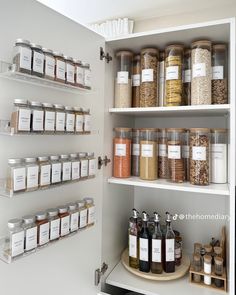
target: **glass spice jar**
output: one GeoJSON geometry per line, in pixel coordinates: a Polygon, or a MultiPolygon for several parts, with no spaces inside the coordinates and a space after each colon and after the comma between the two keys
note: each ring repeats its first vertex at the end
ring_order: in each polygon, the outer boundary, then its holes
{"type": "Polygon", "coordinates": [[[6,186],[6,190],[9,192],[22,192],[26,190],[26,171],[25,164],[23,159],[8,159],[8,168],[6,186]]]}
{"type": "Polygon", "coordinates": [[[158,98],[159,92],[157,81],[159,80],[159,77],[157,72],[158,66],[159,53],[158,49],[154,48],[146,48],[141,50],[141,71],[142,69],[141,76],[140,98],[140,107],[153,107],[158,106],[159,100],[158,98]]]}
{"type": "Polygon", "coordinates": [[[79,107],[74,107],[75,117],[75,133],[78,134],[83,134],[84,128],[83,123],[84,125],[84,120],[83,109],[79,107]]]}
{"type": "Polygon", "coordinates": [[[134,176],[140,176],[140,144],[141,130],[139,129],[132,129],[132,146],[131,163],[131,175],[134,176]]]}
{"type": "Polygon", "coordinates": [[[68,207],[66,206],[59,206],[58,209],[58,215],[60,218],[60,237],[63,237],[69,234],[70,232],[70,215],[68,211],[68,207]]]}
{"type": "MultiPolygon", "coordinates": [[[[194,254],[193,259],[193,270],[196,272],[200,272],[201,270],[201,258],[200,254],[194,254]]],[[[201,281],[201,275],[199,274],[194,273],[193,276],[193,281],[196,283],[200,283],[201,281]]]]}
{"type": "Polygon", "coordinates": [[[38,156],[39,174],[39,185],[40,189],[45,189],[49,187],[51,183],[51,165],[49,161],[49,157],[41,156],[39,158],[38,156]]]}
{"type": "Polygon", "coordinates": [[[84,88],[87,89],[91,89],[91,73],[90,64],[88,63],[83,63],[84,71],[84,88]]]}
{"type": "Polygon", "coordinates": [[[12,219],[8,221],[8,239],[7,239],[9,242],[8,246],[9,246],[7,250],[12,258],[20,255],[24,253],[24,231],[22,227],[22,219],[19,219],[15,218],[17,219],[12,219]]]}
{"type": "MultiPolygon", "coordinates": [[[[223,258],[219,257],[215,257],[214,261],[215,263],[214,271],[215,275],[219,276],[223,276],[224,271],[223,262],[223,258]]],[[[222,288],[223,284],[223,280],[215,278],[214,282],[216,287],[218,288],[222,288]]]]}
{"type": "Polygon", "coordinates": [[[88,178],[94,178],[96,173],[96,160],[95,156],[93,152],[87,154],[88,162],[88,178]]]}
{"type": "Polygon", "coordinates": [[[159,66],[159,106],[162,107],[165,105],[165,53],[163,50],[161,53],[160,51],[159,66]]]}
{"type": "Polygon", "coordinates": [[[31,112],[28,101],[23,99],[15,99],[14,102],[14,107],[13,111],[11,115],[11,120],[10,125],[12,134],[13,133],[26,133],[30,132],[31,120],[31,112]]]}
{"type": "Polygon", "coordinates": [[[42,48],[45,57],[44,62],[44,78],[51,80],[55,80],[55,58],[52,50],[46,48],[42,48]]]}
{"type": "Polygon", "coordinates": [[[65,83],[65,76],[66,66],[63,53],[58,52],[53,52],[55,59],[55,80],[62,83],[65,83]]]}
{"type": "Polygon", "coordinates": [[[85,207],[86,207],[88,211],[87,216],[87,226],[91,226],[94,225],[95,221],[95,210],[94,199],[92,198],[84,198],[85,203],[85,207]]]}
{"type": "Polygon", "coordinates": [[[51,184],[54,185],[60,183],[62,180],[62,164],[58,155],[52,155],[51,157],[50,155],[51,171],[51,184]]]}
{"type": "Polygon", "coordinates": [[[72,86],[75,85],[75,65],[72,57],[66,56],[64,56],[65,64],[65,79],[66,83],[72,85],[72,86]]]}
{"type": "Polygon", "coordinates": [[[54,134],[55,130],[55,109],[53,105],[49,103],[43,103],[44,115],[44,132],[47,134],[54,134]]]}
{"type": "Polygon", "coordinates": [[[84,180],[88,178],[88,162],[87,153],[85,152],[81,152],[77,154],[79,155],[78,156],[80,161],[80,179],[84,180]]]}
{"type": "Polygon", "coordinates": [[[32,43],[30,44],[32,51],[32,70],[31,74],[39,77],[43,77],[44,75],[44,54],[42,48],[42,46],[32,43]]]}
{"type": "Polygon", "coordinates": [[[66,120],[65,118],[66,122],[66,127],[65,129],[66,133],[74,133],[75,131],[75,115],[74,108],[70,106],[66,106],[65,108],[66,120]]]}
{"type": "Polygon", "coordinates": [[[71,180],[74,181],[78,181],[80,178],[80,162],[79,158],[77,154],[70,154],[71,166],[71,180]]]}
{"type": "Polygon", "coordinates": [[[61,171],[62,175],[61,180],[62,178],[62,182],[70,181],[71,179],[71,168],[72,164],[70,158],[69,160],[69,155],[61,155],[60,158],[62,166],[62,170],[61,171]]]}
{"type": "Polygon", "coordinates": [[[202,244],[200,243],[194,243],[194,254],[201,254],[202,244]]]}
{"type": "Polygon", "coordinates": [[[77,205],[76,203],[69,203],[68,205],[67,203],[68,210],[69,208],[70,220],[70,232],[72,233],[77,231],[79,227],[79,214],[78,210],[77,205]]]}
{"type": "Polygon", "coordinates": [[[212,270],[212,257],[209,255],[204,255],[204,274],[205,272],[204,279],[204,283],[207,285],[211,285],[211,276],[206,274],[211,274],[212,270]]]}
{"type": "Polygon", "coordinates": [[[47,212],[40,211],[35,214],[36,218],[37,232],[37,241],[38,247],[41,247],[47,245],[49,241],[49,222],[47,218],[47,212]]]}
{"type": "Polygon", "coordinates": [[[182,157],[184,161],[184,165],[185,179],[187,181],[189,181],[190,175],[190,167],[189,150],[189,131],[187,128],[183,134],[183,138],[182,153],[182,157]]]}
{"type": "Polygon", "coordinates": [[[47,210],[49,225],[49,240],[52,241],[58,240],[60,236],[60,217],[58,215],[58,209],[54,208],[51,208],[47,210]]]}
{"type": "Polygon", "coordinates": [[[165,50],[165,57],[166,55],[165,62],[165,100],[166,106],[179,106],[183,104],[182,96],[183,94],[182,76],[183,66],[183,47],[184,46],[176,44],[178,45],[169,45],[165,50]]]}
{"type": "Polygon", "coordinates": [[[54,104],[55,112],[55,130],[56,134],[64,134],[65,132],[66,120],[66,116],[65,107],[62,105],[58,104],[54,104]]]}
{"type": "Polygon", "coordinates": [[[91,132],[91,118],[90,109],[83,109],[83,130],[85,134],[90,134],[91,132]]]}
{"type": "Polygon", "coordinates": [[[115,128],[114,130],[115,136],[114,134],[113,145],[113,156],[114,154],[113,163],[113,176],[119,178],[126,178],[130,177],[131,173],[131,143],[132,129],[130,128],[115,128]]]}
{"type": "Polygon", "coordinates": [[[183,71],[183,104],[186,105],[191,105],[191,48],[190,50],[189,48],[184,50],[184,54],[183,71]]]}
{"type": "Polygon", "coordinates": [[[182,237],[180,236],[176,236],[175,239],[175,264],[176,266],[180,266],[181,265],[182,255],[182,237]]]}
{"type": "Polygon", "coordinates": [[[39,184],[39,167],[37,163],[37,159],[35,158],[25,158],[26,176],[26,191],[33,191],[38,190],[39,184]]]}
{"type": "Polygon", "coordinates": [[[75,85],[81,88],[84,88],[84,69],[81,61],[77,59],[72,60],[74,61],[75,67],[75,85]]]}
{"type": "Polygon", "coordinates": [[[29,103],[31,110],[31,129],[30,127],[31,132],[42,133],[43,133],[44,129],[44,113],[42,105],[42,103],[33,101],[29,103]]]}
{"type": "Polygon", "coordinates": [[[159,130],[158,143],[158,178],[165,179],[169,178],[168,177],[168,166],[167,147],[168,140],[167,135],[167,129],[163,128],[159,130]]]}
{"type": "Polygon", "coordinates": [[[37,247],[37,227],[35,221],[35,216],[31,215],[27,215],[22,217],[23,223],[22,228],[23,226],[24,232],[24,248],[25,252],[29,252],[34,251],[37,247]]]}
{"type": "Polygon", "coordinates": [[[210,136],[210,129],[206,128],[191,128],[190,131],[190,183],[196,185],[209,185],[209,158],[210,136]]]}
{"type": "Polygon", "coordinates": [[[223,253],[222,247],[215,246],[214,249],[214,253],[216,257],[222,257],[222,251],[223,253]]]}
{"type": "Polygon", "coordinates": [[[88,210],[85,204],[85,201],[83,200],[81,200],[77,202],[78,209],[79,215],[79,229],[85,228],[87,226],[87,222],[88,210]]]}
{"type": "Polygon", "coordinates": [[[15,67],[15,70],[18,72],[29,74],[31,74],[32,56],[32,51],[30,46],[30,42],[27,40],[21,39],[17,39],[15,43],[14,49],[13,52],[13,63],[15,67]]]}
{"type": "Polygon", "coordinates": [[[132,78],[132,107],[140,107],[140,91],[141,73],[141,68],[140,55],[135,55],[133,61],[132,78]]]}

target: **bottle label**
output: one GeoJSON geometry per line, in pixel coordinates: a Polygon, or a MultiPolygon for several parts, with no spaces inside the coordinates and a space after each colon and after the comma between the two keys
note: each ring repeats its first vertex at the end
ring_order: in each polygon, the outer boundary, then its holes
{"type": "Polygon", "coordinates": [[[27,188],[34,188],[38,187],[38,183],[39,167],[37,166],[31,166],[33,167],[28,167],[27,170],[27,188]]]}
{"type": "Polygon", "coordinates": [[[140,255],[140,260],[148,262],[149,261],[148,244],[148,239],[141,238],[139,239],[140,255]]]}
{"type": "Polygon", "coordinates": [[[56,115],[56,131],[65,131],[65,113],[59,112],[57,112],[56,115]]]}
{"type": "Polygon", "coordinates": [[[35,227],[28,229],[25,231],[25,250],[28,251],[29,251],[36,248],[37,246],[37,228],[35,225],[35,227]]]}
{"type": "Polygon", "coordinates": [[[91,71],[90,69],[85,69],[84,72],[84,85],[87,87],[91,87],[91,82],[92,78],[91,71]]]}
{"type": "Polygon", "coordinates": [[[69,132],[74,132],[75,122],[75,115],[73,114],[67,114],[66,117],[66,131],[69,132]]]}
{"type": "Polygon", "coordinates": [[[43,129],[44,117],[44,112],[42,111],[34,110],[33,113],[33,123],[32,127],[33,131],[43,131],[44,127],[43,129]]]}
{"type": "Polygon", "coordinates": [[[132,155],[135,156],[140,156],[140,144],[132,144],[132,155]]]}
{"type": "Polygon", "coordinates": [[[31,70],[31,66],[32,52],[30,48],[21,47],[19,51],[20,55],[20,68],[25,68],[23,69],[31,70]]]}
{"type": "Polygon", "coordinates": [[[54,78],[55,72],[55,60],[54,58],[49,56],[45,56],[45,75],[54,78]]]}
{"type": "Polygon", "coordinates": [[[11,256],[14,257],[23,253],[24,251],[24,231],[22,231],[11,235],[11,256]]]}
{"type": "Polygon", "coordinates": [[[132,85],[133,87],[137,87],[140,86],[140,82],[141,78],[140,74],[135,74],[133,75],[132,76],[132,85]]]}
{"type": "Polygon", "coordinates": [[[51,221],[50,224],[50,240],[54,240],[59,238],[60,234],[60,219],[58,218],[56,219],[51,221]]]}
{"type": "Polygon", "coordinates": [[[212,79],[215,80],[219,80],[224,79],[224,67],[222,66],[213,66],[212,69],[212,79]]]}
{"type": "Polygon", "coordinates": [[[66,63],[66,70],[67,82],[74,83],[74,78],[75,74],[74,70],[74,66],[68,63],[66,63]]]}
{"type": "Polygon", "coordinates": [[[181,146],[177,145],[168,145],[168,158],[171,159],[181,159],[181,146]]]}
{"type": "Polygon", "coordinates": [[[62,175],[62,181],[67,181],[71,180],[71,162],[65,162],[64,164],[63,162],[62,175]]]}
{"type": "Polygon", "coordinates": [[[115,156],[126,156],[126,144],[115,144],[115,156]]]}
{"type": "Polygon", "coordinates": [[[192,160],[199,161],[206,161],[206,147],[202,147],[194,146],[192,148],[192,160]]]}
{"type": "Polygon", "coordinates": [[[84,131],[86,132],[90,132],[91,130],[91,115],[87,114],[85,114],[84,117],[84,131]]]}
{"type": "Polygon", "coordinates": [[[84,69],[81,67],[77,67],[76,72],[76,82],[77,84],[84,85],[84,69]]]}
{"type": "Polygon", "coordinates": [[[191,70],[189,69],[187,70],[185,70],[184,73],[184,83],[190,83],[191,81],[191,70]]]}
{"type": "Polygon", "coordinates": [[[94,159],[90,159],[89,162],[89,176],[94,176],[96,173],[96,160],[94,159]]]}
{"type": "Polygon", "coordinates": [[[41,165],[40,178],[40,185],[43,186],[48,185],[50,184],[51,174],[51,165],[43,165],[42,167],[41,165]]]}
{"type": "Polygon", "coordinates": [[[118,72],[117,73],[117,84],[128,84],[128,78],[129,74],[128,71],[120,71],[118,72]]]}
{"type": "Polygon", "coordinates": [[[65,80],[65,62],[63,61],[57,60],[56,63],[56,77],[62,80],[65,80]]]}
{"type": "Polygon", "coordinates": [[[154,80],[154,70],[152,69],[143,69],[142,72],[142,82],[153,82],[154,80]]]}
{"type": "Polygon", "coordinates": [[[60,228],[60,232],[61,236],[65,236],[65,235],[69,234],[70,221],[70,217],[69,215],[61,218],[60,228]]]}
{"type": "Polygon", "coordinates": [[[90,206],[92,207],[88,208],[88,224],[91,224],[95,222],[95,206],[90,206]]]}
{"type": "Polygon", "coordinates": [[[46,223],[41,225],[40,224],[39,231],[39,244],[40,246],[45,244],[49,242],[49,222],[46,223]]]}
{"type": "Polygon", "coordinates": [[[25,109],[21,108],[23,109],[19,109],[18,118],[18,130],[21,131],[30,131],[30,125],[31,115],[31,111],[29,109],[25,109]]]}
{"type": "Polygon", "coordinates": [[[52,183],[56,183],[61,182],[61,163],[54,163],[56,164],[52,164],[52,183]]]}
{"type": "Polygon", "coordinates": [[[79,230],[78,229],[79,220],[79,216],[78,212],[74,212],[76,213],[72,213],[70,216],[70,228],[71,232],[79,230]]]}
{"type": "Polygon", "coordinates": [[[137,236],[131,235],[129,235],[129,256],[135,258],[137,258],[137,236]]]}
{"type": "Polygon", "coordinates": [[[26,169],[24,168],[15,168],[13,174],[14,183],[13,190],[15,191],[24,190],[26,187],[26,169]]]}
{"type": "Polygon", "coordinates": [[[205,77],[206,75],[206,64],[204,63],[195,63],[197,64],[193,64],[193,74],[192,72],[193,78],[200,77],[205,77]]]}
{"type": "Polygon", "coordinates": [[[80,163],[79,161],[77,162],[72,162],[72,180],[79,179],[80,177],[80,163]]]}
{"type": "Polygon", "coordinates": [[[88,175],[88,160],[81,160],[81,177],[87,177],[88,175]]]}
{"type": "Polygon", "coordinates": [[[166,239],[165,243],[166,245],[166,260],[167,262],[171,262],[175,261],[175,240],[173,239],[166,239]]]}
{"type": "Polygon", "coordinates": [[[179,78],[179,66],[168,66],[170,67],[166,67],[166,80],[178,80],[179,78]]]}
{"type": "Polygon", "coordinates": [[[227,149],[227,145],[225,144],[211,144],[211,159],[214,160],[225,160],[226,162],[227,149]]]}
{"type": "Polygon", "coordinates": [[[147,144],[142,144],[141,147],[141,156],[144,157],[153,157],[153,145],[147,144]]]}
{"type": "Polygon", "coordinates": [[[87,209],[85,209],[81,211],[80,212],[79,220],[80,220],[79,224],[80,226],[78,227],[83,228],[87,226],[87,209]]]}
{"type": "Polygon", "coordinates": [[[165,144],[159,144],[159,156],[162,157],[167,157],[167,145],[165,144]]]}
{"type": "Polygon", "coordinates": [[[44,54],[34,51],[33,56],[33,71],[36,72],[43,74],[44,70],[43,67],[44,69],[44,54]]]}
{"type": "Polygon", "coordinates": [[[54,131],[55,129],[55,112],[52,112],[46,111],[45,116],[45,131],[54,131]]]}
{"type": "Polygon", "coordinates": [[[152,239],[152,262],[157,262],[161,263],[162,261],[162,250],[161,252],[162,241],[159,239],[152,239]]]}
{"type": "Polygon", "coordinates": [[[189,159],[189,146],[187,145],[183,145],[182,148],[182,157],[186,159],[189,159]]]}
{"type": "Polygon", "coordinates": [[[76,132],[83,132],[83,115],[76,115],[76,124],[75,122],[76,126],[76,132]]]}

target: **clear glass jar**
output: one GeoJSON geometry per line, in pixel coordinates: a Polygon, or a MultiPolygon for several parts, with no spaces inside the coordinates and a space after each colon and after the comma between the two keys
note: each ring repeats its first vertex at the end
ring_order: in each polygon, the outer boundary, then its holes
{"type": "Polygon", "coordinates": [[[186,105],[191,105],[191,49],[185,49],[184,51],[184,55],[183,72],[183,104],[186,105]]]}
{"type": "Polygon", "coordinates": [[[228,161],[227,153],[228,147],[228,142],[227,129],[211,129],[211,138],[210,159],[210,166],[211,182],[214,183],[227,183],[228,161]]]}
{"type": "Polygon", "coordinates": [[[60,237],[63,237],[69,234],[70,232],[70,215],[68,211],[68,207],[66,206],[59,206],[58,209],[58,215],[60,218],[60,237]]]}
{"type": "Polygon", "coordinates": [[[158,99],[159,92],[157,80],[158,82],[159,78],[157,71],[158,67],[159,52],[158,49],[154,48],[146,48],[141,50],[141,78],[140,99],[140,107],[153,107],[158,106],[159,102],[159,97],[158,99]]]}
{"type": "Polygon", "coordinates": [[[62,164],[58,155],[52,155],[51,157],[50,155],[51,172],[51,184],[54,185],[60,183],[61,183],[62,179],[62,164]]]}
{"type": "Polygon", "coordinates": [[[79,154],[78,152],[78,156],[80,161],[80,179],[82,179],[83,180],[88,178],[88,162],[87,153],[85,152],[80,152],[79,154]]]}
{"type": "MultiPolygon", "coordinates": [[[[208,255],[204,255],[204,273],[207,274],[211,274],[212,268],[212,257],[208,255]]],[[[209,275],[204,275],[204,283],[207,285],[211,285],[211,276],[209,275]]]]}
{"type": "Polygon", "coordinates": [[[78,209],[79,215],[79,229],[85,228],[87,225],[87,220],[88,212],[87,208],[85,204],[85,203],[86,202],[81,200],[77,202],[78,209]]]}
{"type": "Polygon", "coordinates": [[[168,177],[168,165],[167,148],[167,144],[168,140],[167,135],[167,129],[163,128],[159,130],[158,143],[158,150],[159,148],[158,155],[158,178],[165,179],[169,178],[168,177]]]}
{"type": "Polygon", "coordinates": [[[115,108],[126,108],[131,107],[132,103],[132,84],[131,80],[132,70],[132,65],[133,53],[130,51],[120,51],[116,53],[117,67],[117,75],[115,81],[115,108]]]}
{"type": "Polygon", "coordinates": [[[8,159],[8,169],[6,185],[6,190],[9,192],[22,192],[26,190],[26,170],[25,163],[23,159],[8,159]]]}
{"type": "Polygon", "coordinates": [[[32,54],[32,51],[30,46],[30,42],[27,40],[21,39],[17,39],[15,43],[14,49],[13,52],[13,62],[16,71],[28,74],[31,74],[32,54]]]}
{"type": "Polygon", "coordinates": [[[66,133],[74,133],[75,131],[75,115],[74,108],[70,106],[66,106],[65,108],[66,116],[66,129],[65,127],[66,133]]]}
{"type": "Polygon", "coordinates": [[[113,176],[119,178],[127,178],[131,176],[131,145],[132,129],[130,128],[116,128],[114,129],[113,150],[113,176]]]}
{"type": "Polygon", "coordinates": [[[65,71],[66,83],[71,85],[75,85],[75,65],[72,57],[66,56],[64,56],[65,62],[65,67],[66,65],[65,69],[66,69],[65,71]]]}
{"type": "Polygon", "coordinates": [[[228,64],[227,49],[227,45],[225,44],[215,44],[212,48],[212,103],[215,104],[227,104],[228,102],[228,64]]]}
{"type": "Polygon", "coordinates": [[[182,157],[184,161],[184,165],[185,179],[187,181],[189,181],[190,177],[190,167],[189,150],[189,131],[187,128],[183,134],[183,138],[182,153],[182,157]]]}
{"type": "Polygon", "coordinates": [[[10,125],[12,134],[13,133],[28,133],[30,132],[31,120],[31,112],[28,101],[23,99],[15,99],[14,102],[14,107],[13,111],[11,115],[11,120],[10,125]]]}
{"type": "Polygon", "coordinates": [[[132,107],[140,107],[140,93],[141,75],[141,59],[140,55],[135,55],[133,60],[132,77],[132,107]]]}
{"type": "Polygon", "coordinates": [[[55,80],[55,58],[52,50],[46,48],[42,48],[45,57],[44,62],[44,78],[51,80],[55,80]]]}
{"type": "Polygon", "coordinates": [[[185,131],[185,129],[179,128],[169,128],[168,130],[167,128],[168,138],[168,171],[169,177],[172,182],[182,183],[185,179],[184,166],[184,162],[181,151],[183,143],[183,135],[185,131]]]}
{"type": "Polygon", "coordinates": [[[37,227],[35,221],[35,216],[31,215],[27,215],[22,217],[23,222],[24,236],[24,248],[25,252],[29,252],[34,251],[37,247],[37,227]]]}
{"type": "Polygon", "coordinates": [[[88,178],[94,178],[96,174],[96,159],[94,153],[95,152],[92,152],[87,154],[88,160],[88,178]]]}
{"type": "Polygon", "coordinates": [[[70,154],[71,166],[71,180],[74,181],[78,181],[80,178],[80,161],[78,155],[79,154],[70,154]]]}
{"type": "Polygon", "coordinates": [[[65,79],[66,65],[63,54],[59,52],[53,52],[55,59],[55,81],[62,82],[60,83],[65,83],[65,79]]]}
{"type": "MultiPolygon", "coordinates": [[[[215,263],[214,271],[215,275],[219,276],[223,276],[224,271],[223,262],[223,258],[219,257],[215,257],[214,261],[215,263]]],[[[223,284],[223,280],[222,280],[215,278],[214,282],[216,287],[218,288],[222,288],[223,284]]]]}
{"type": "Polygon", "coordinates": [[[12,219],[8,221],[8,235],[9,247],[6,248],[8,248],[7,251],[10,255],[12,258],[20,255],[24,253],[24,231],[22,227],[22,219],[12,219]]]}
{"type": "Polygon", "coordinates": [[[92,198],[84,198],[85,203],[85,207],[86,207],[88,211],[87,218],[87,226],[91,226],[94,225],[95,221],[95,210],[94,199],[92,198]]]}
{"type": "Polygon", "coordinates": [[[159,66],[159,106],[162,107],[165,105],[165,53],[163,50],[161,53],[160,51],[159,66]]]}
{"type": "Polygon", "coordinates": [[[83,134],[84,132],[84,118],[83,109],[79,107],[74,107],[75,117],[75,133],[78,134],[83,134]]]}
{"type": "Polygon", "coordinates": [[[91,118],[90,109],[83,109],[83,130],[85,134],[90,134],[91,132],[91,118]]]}
{"type": "Polygon", "coordinates": [[[144,180],[156,180],[157,178],[157,170],[158,172],[157,161],[157,129],[153,128],[145,128],[141,129],[140,151],[140,178],[144,180]]]}
{"type": "Polygon", "coordinates": [[[77,59],[74,59],[75,69],[75,85],[81,88],[84,88],[84,69],[81,61],[77,59]]]}
{"type": "Polygon", "coordinates": [[[67,205],[69,209],[70,219],[70,230],[71,234],[72,232],[76,232],[78,230],[79,226],[79,214],[78,210],[77,205],[76,203],[71,203],[67,204],[67,205]]]}
{"type": "Polygon", "coordinates": [[[209,185],[209,158],[210,136],[210,129],[206,128],[191,128],[190,131],[190,183],[196,185],[209,185]]]}
{"type": "Polygon", "coordinates": [[[54,208],[51,208],[47,210],[49,225],[49,240],[51,241],[58,240],[60,236],[60,217],[58,215],[58,209],[54,208]]]}
{"type": "Polygon", "coordinates": [[[25,158],[26,176],[26,191],[33,191],[38,190],[39,186],[39,167],[36,158],[25,158]]]}
{"type": "Polygon", "coordinates": [[[212,256],[212,246],[209,244],[205,244],[204,246],[205,254],[211,256],[212,256]]]}
{"type": "Polygon", "coordinates": [[[182,79],[183,63],[183,47],[184,46],[176,44],[178,45],[169,45],[165,50],[165,57],[166,55],[165,62],[165,100],[166,106],[179,106],[183,104],[183,98],[182,100],[183,92],[183,83],[182,79]]]}
{"type": "Polygon", "coordinates": [[[49,242],[49,222],[47,218],[47,212],[42,211],[35,213],[36,218],[37,232],[37,241],[38,247],[41,247],[47,245],[49,242]]]}
{"type": "Polygon", "coordinates": [[[44,115],[44,132],[47,134],[54,134],[55,130],[55,109],[53,105],[54,104],[47,103],[43,103],[44,115]]]}
{"type": "MultiPolygon", "coordinates": [[[[193,259],[193,269],[194,271],[199,272],[201,271],[201,258],[200,254],[194,254],[193,259]]],[[[196,283],[200,283],[201,281],[201,275],[199,274],[194,273],[193,276],[193,281],[196,283]]]]}
{"type": "Polygon", "coordinates": [[[90,64],[88,63],[83,63],[84,71],[84,88],[87,89],[91,89],[91,73],[90,64]]]}
{"type": "Polygon", "coordinates": [[[62,182],[72,181],[71,180],[71,168],[72,164],[69,158],[69,155],[61,155],[60,158],[62,166],[62,182]]]}
{"type": "Polygon", "coordinates": [[[51,165],[49,161],[49,157],[43,156],[39,157],[38,156],[39,174],[39,185],[40,189],[46,189],[50,186],[51,182],[51,165]]]}
{"type": "Polygon", "coordinates": [[[140,146],[141,130],[139,129],[132,129],[132,139],[131,164],[131,175],[139,177],[140,175],[140,146]]]}
{"type": "Polygon", "coordinates": [[[31,103],[30,101],[31,115],[31,132],[39,133],[43,133],[44,129],[44,113],[42,105],[42,103],[33,101],[31,103]]]}
{"type": "Polygon", "coordinates": [[[214,249],[215,258],[216,257],[222,257],[222,253],[223,251],[222,247],[215,246],[214,249]]]}
{"type": "Polygon", "coordinates": [[[208,105],[212,103],[211,90],[211,80],[212,76],[211,61],[211,41],[205,40],[193,42],[191,46],[192,50],[191,54],[192,64],[192,70],[191,93],[191,104],[194,105],[204,105],[204,104],[208,105]]]}
{"type": "Polygon", "coordinates": [[[199,254],[200,255],[201,254],[202,244],[200,243],[194,243],[194,254],[199,254]]]}
{"type": "Polygon", "coordinates": [[[32,70],[31,74],[39,77],[43,77],[44,75],[44,54],[42,48],[42,46],[32,43],[30,44],[32,51],[32,70]]]}
{"type": "Polygon", "coordinates": [[[66,117],[65,107],[62,105],[58,104],[54,104],[55,112],[55,132],[58,134],[63,134],[65,133],[66,117]]]}

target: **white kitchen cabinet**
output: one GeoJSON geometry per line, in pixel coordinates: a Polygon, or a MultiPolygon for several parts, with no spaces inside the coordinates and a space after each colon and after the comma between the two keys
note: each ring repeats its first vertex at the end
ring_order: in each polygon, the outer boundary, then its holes
{"type": "Polygon", "coordinates": [[[120,256],[127,243],[127,223],[132,208],[145,209],[151,213],[155,207],[162,214],[167,209],[174,213],[225,214],[230,216],[230,223],[224,220],[176,222],[175,226],[184,236],[184,248],[191,253],[194,242],[207,240],[211,235],[219,236],[221,226],[226,225],[228,237],[228,271],[230,295],[234,295],[235,227],[235,83],[235,19],[229,19],[165,29],[137,34],[129,37],[111,40],[106,40],[84,27],[32,0],[19,1],[15,0],[1,0],[0,23],[1,44],[0,49],[0,60],[11,62],[11,53],[15,39],[21,37],[84,60],[91,64],[93,79],[91,93],[84,92],[76,93],[52,87],[43,87],[34,83],[25,83],[16,79],[0,77],[0,119],[8,120],[14,98],[21,98],[90,108],[92,116],[92,134],[84,137],[64,136],[18,136],[0,137],[0,179],[5,177],[7,158],[65,153],[81,151],[94,151],[96,156],[112,158],[112,147],[113,127],[210,127],[230,128],[229,163],[229,175],[228,184],[205,187],[190,186],[189,184],[175,185],[160,181],[152,182],[143,182],[137,179],[120,180],[112,178],[112,163],[97,171],[96,178],[83,182],[60,187],[43,192],[34,192],[9,199],[0,197],[0,235],[4,235],[8,219],[51,207],[89,196],[94,197],[96,206],[96,222],[95,226],[72,237],[9,265],[0,262],[1,289],[6,295],[21,294],[36,294],[49,293],[61,295],[68,294],[80,294],[93,295],[103,291],[110,294],[106,289],[106,284],[117,287],[150,295],[164,295],[171,294],[177,290],[179,294],[197,294],[202,291],[206,295],[219,294],[207,288],[202,289],[189,284],[186,278],[168,283],[155,284],[136,278],[126,272],[120,262],[120,256]],[[228,42],[230,47],[229,72],[230,99],[228,105],[218,106],[205,106],[170,108],[155,108],[134,110],[130,109],[117,110],[113,109],[115,64],[114,54],[116,50],[127,48],[137,52],[143,47],[152,45],[161,48],[173,41],[189,44],[192,40],[205,37],[215,41],[228,42]],[[97,288],[94,284],[95,270],[101,267],[103,262],[108,263],[108,269],[103,277],[102,283],[97,288]],[[100,47],[114,59],[108,63],[100,58],[100,47]]]}

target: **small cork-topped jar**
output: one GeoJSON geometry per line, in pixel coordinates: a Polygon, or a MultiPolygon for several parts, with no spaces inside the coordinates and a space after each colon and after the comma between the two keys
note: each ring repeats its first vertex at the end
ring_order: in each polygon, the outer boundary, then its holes
{"type": "MultiPolygon", "coordinates": [[[[223,262],[223,258],[219,257],[215,257],[214,261],[215,263],[214,271],[217,276],[222,276],[224,272],[223,262]]],[[[223,281],[219,279],[217,279],[215,278],[214,282],[216,287],[218,288],[222,288],[223,284],[223,281]]]]}
{"type": "MultiPolygon", "coordinates": [[[[199,272],[201,271],[201,258],[200,254],[194,254],[193,259],[193,265],[194,271],[199,272]]],[[[201,275],[197,274],[194,274],[193,277],[194,282],[199,283],[201,282],[201,275]]]]}

